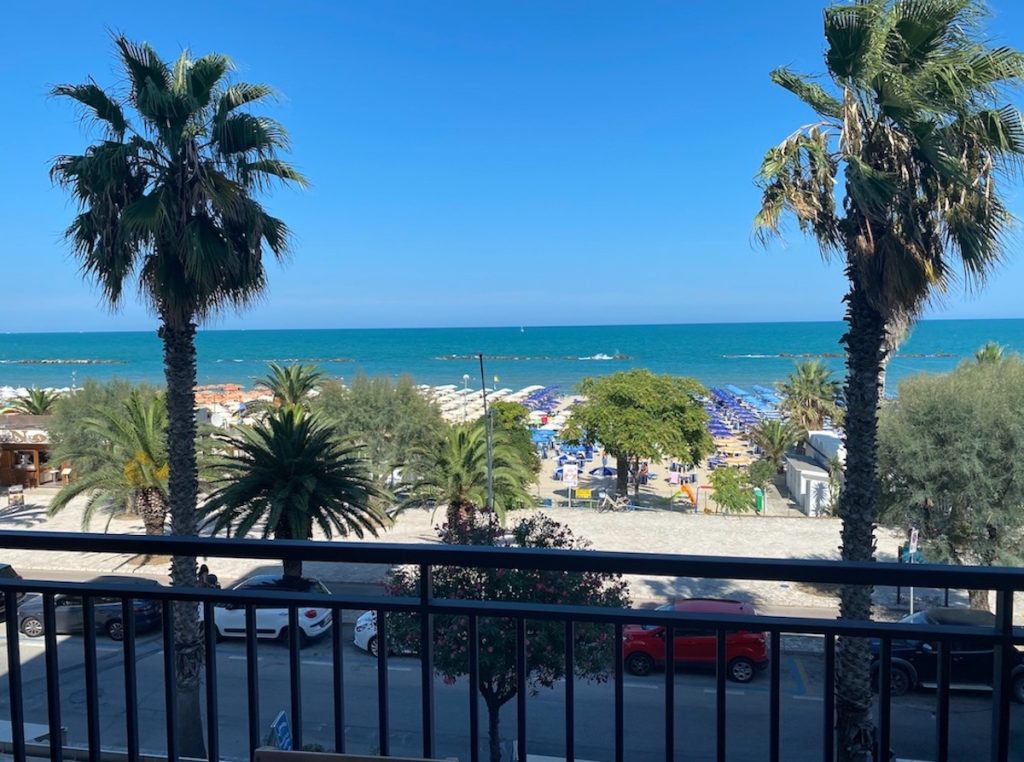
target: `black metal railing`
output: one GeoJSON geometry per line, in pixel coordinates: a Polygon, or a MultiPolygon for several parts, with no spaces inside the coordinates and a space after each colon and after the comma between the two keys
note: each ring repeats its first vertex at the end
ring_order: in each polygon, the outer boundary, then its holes
{"type": "MultiPolygon", "coordinates": [[[[950,760],[950,668],[954,642],[967,638],[993,651],[990,748],[977,758],[1011,759],[1011,712],[1012,673],[1024,635],[1013,627],[1013,594],[1024,589],[1024,571],[1015,569],[683,556],[673,555],[456,546],[213,539],[0,531],[0,548],[20,550],[189,556],[418,566],[420,585],[419,596],[347,595],[163,587],[0,578],[0,591],[5,597],[8,700],[11,731],[9,751],[18,762],[40,752],[56,761],[69,758],[142,760],[135,599],[158,601],[164,614],[160,646],[166,744],[161,757],[178,760],[174,639],[170,615],[174,601],[194,601],[203,607],[205,739],[209,759],[245,756],[265,741],[266,728],[260,721],[260,668],[255,609],[272,605],[288,609],[287,704],[295,748],[305,741],[299,608],[318,607],[332,611],[330,638],[330,721],[334,751],[346,751],[346,664],[342,625],[344,611],[376,611],[378,644],[388,644],[388,615],[416,614],[420,626],[418,750],[429,759],[438,753],[432,617],[455,615],[465,619],[468,636],[468,759],[482,759],[478,685],[480,620],[496,618],[514,623],[516,679],[515,747],[521,760],[530,746],[527,621],[560,621],[565,625],[564,729],[560,742],[565,760],[575,760],[578,742],[573,628],[595,622],[611,629],[616,653],[611,671],[612,743],[604,755],[619,761],[640,758],[630,751],[625,715],[625,678],[621,648],[626,625],[647,624],[665,627],[663,758],[687,758],[675,731],[679,710],[674,660],[674,632],[695,628],[715,634],[714,757],[723,761],[730,746],[726,661],[728,633],[743,629],[769,634],[767,733],[755,759],[783,760],[780,653],[783,634],[817,635],[823,639],[822,711],[819,720],[821,747],[810,750],[811,758],[835,759],[835,686],[837,637],[876,638],[880,649],[876,722],[878,759],[889,759],[893,724],[891,661],[894,641],[927,637],[937,648],[938,675],[933,732],[936,759],[950,760]],[[432,572],[442,566],[612,573],[679,578],[774,581],[820,585],[852,584],[990,590],[996,594],[995,627],[929,626],[884,622],[772,616],[734,616],[487,600],[443,599],[433,596],[432,572]],[[247,743],[241,753],[223,747],[214,606],[228,603],[245,610],[245,686],[226,688],[246,703],[247,743]],[[95,607],[98,597],[121,599],[125,746],[112,755],[105,750],[101,721],[95,607]],[[40,593],[43,604],[47,747],[41,750],[26,739],[24,655],[16,612],[23,593],[40,593]],[[56,628],[55,596],[81,595],[83,608],[82,675],[63,675],[56,628]],[[62,735],[61,679],[80,680],[84,691],[85,751],[75,751],[62,735]]],[[[379,646],[376,661],[376,752],[387,757],[391,751],[393,711],[389,705],[389,648],[379,646]]]]}

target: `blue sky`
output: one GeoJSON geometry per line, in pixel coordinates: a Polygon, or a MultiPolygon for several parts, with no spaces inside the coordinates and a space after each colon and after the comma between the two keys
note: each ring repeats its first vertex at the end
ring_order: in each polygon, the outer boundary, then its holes
{"type": "MultiPolygon", "coordinates": [[[[840,319],[844,285],[839,265],[823,266],[813,245],[791,232],[788,241],[763,250],[751,243],[750,222],[759,198],[751,179],[765,149],[811,117],[795,100],[769,82],[768,71],[779,64],[814,73],[822,70],[821,2],[799,0],[781,3],[725,2],[392,2],[179,2],[174,5],[96,1],[88,3],[20,3],[8,9],[2,32],[7,115],[0,137],[4,166],[0,331],[149,329],[157,321],[131,300],[118,315],[106,312],[94,287],[82,281],[60,236],[75,208],[46,176],[53,155],[83,150],[89,135],[69,104],[47,97],[50,85],[94,78],[103,86],[115,82],[117,71],[108,28],[151,43],[168,59],[187,46],[196,54],[219,51],[235,59],[239,78],[273,84],[284,96],[272,112],[292,132],[292,159],[313,182],[310,190],[277,190],[265,202],[296,231],[294,254],[285,268],[271,266],[269,295],[242,315],[229,314],[211,323],[218,328],[446,326],[840,319]]],[[[1007,263],[980,296],[957,289],[928,315],[953,318],[1024,317],[1018,292],[1024,281],[1024,237],[1017,235],[1007,263]]],[[[1010,0],[994,0],[990,31],[1000,41],[1024,49],[1024,7],[1010,0]]],[[[1021,189],[1007,189],[1013,211],[1024,214],[1021,189]]]]}

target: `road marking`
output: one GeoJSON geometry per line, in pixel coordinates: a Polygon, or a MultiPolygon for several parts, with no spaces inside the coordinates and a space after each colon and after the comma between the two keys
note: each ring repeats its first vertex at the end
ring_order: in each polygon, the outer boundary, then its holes
{"type": "Polygon", "coordinates": [[[623,682],[624,687],[641,688],[646,689],[657,690],[660,686],[655,684],[647,683],[641,683],[627,682],[623,682]]]}
{"type": "Polygon", "coordinates": [[[823,697],[819,696],[805,695],[795,695],[791,697],[795,700],[814,701],[818,702],[823,701],[823,697]]]}
{"type": "MultiPolygon", "coordinates": [[[[727,687],[726,692],[727,695],[746,695],[746,691],[738,689],[728,689],[727,687]]],[[[706,688],[702,691],[706,694],[716,694],[718,690],[710,688],[706,688]]]]}

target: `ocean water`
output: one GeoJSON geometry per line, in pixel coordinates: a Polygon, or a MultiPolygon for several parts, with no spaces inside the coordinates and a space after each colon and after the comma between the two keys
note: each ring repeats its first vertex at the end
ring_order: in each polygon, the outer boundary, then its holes
{"type": "MultiPolygon", "coordinates": [[[[520,387],[532,384],[557,384],[568,390],[586,376],[601,375],[633,367],[645,367],[655,372],[694,376],[707,385],[770,383],[785,377],[799,358],[820,358],[841,375],[843,368],[841,339],[843,323],[697,324],[680,325],[336,330],[203,331],[197,336],[199,383],[233,382],[248,385],[265,374],[268,361],[316,363],[332,377],[350,378],[358,372],[396,376],[407,372],[421,383],[461,385],[464,373],[470,376],[470,387],[480,388],[480,369],[475,353],[484,352],[488,386],[496,375],[500,386],[520,387]]],[[[91,377],[102,381],[114,377],[163,384],[161,346],[154,332],[106,333],[0,334],[0,386],[66,387],[91,377]]],[[[977,320],[973,321],[926,321],[917,325],[889,367],[890,387],[910,373],[949,371],[989,339],[1024,353],[1024,320],[977,320]]]]}

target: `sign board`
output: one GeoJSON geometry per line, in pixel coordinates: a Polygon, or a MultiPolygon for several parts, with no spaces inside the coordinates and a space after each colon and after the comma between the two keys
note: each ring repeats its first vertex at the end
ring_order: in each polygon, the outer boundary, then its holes
{"type": "Polygon", "coordinates": [[[578,467],[575,463],[563,465],[563,480],[569,488],[575,488],[578,484],[579,478],[578,467]]]}
{"type": "Polygon", "coordinates": [[[563,483],[569,488],[575,488],[578,484],[578,465],[575,463],[570,463],[568,462],[563,465],[563,483]]]}
{"type": "Polygon", "coordinates": [[[283,750],[292,750],[292,737],[285,711],[280,711],[271,724],[271,729],[275,735],[278,749],[283,750]]]}
{"type": "Polygon", "coordinates": [[[919,536],[919,531],[916,527],[911,530],[909,545],[909,552],[912,557],[915,554],[918,548],[919,536]]]}

